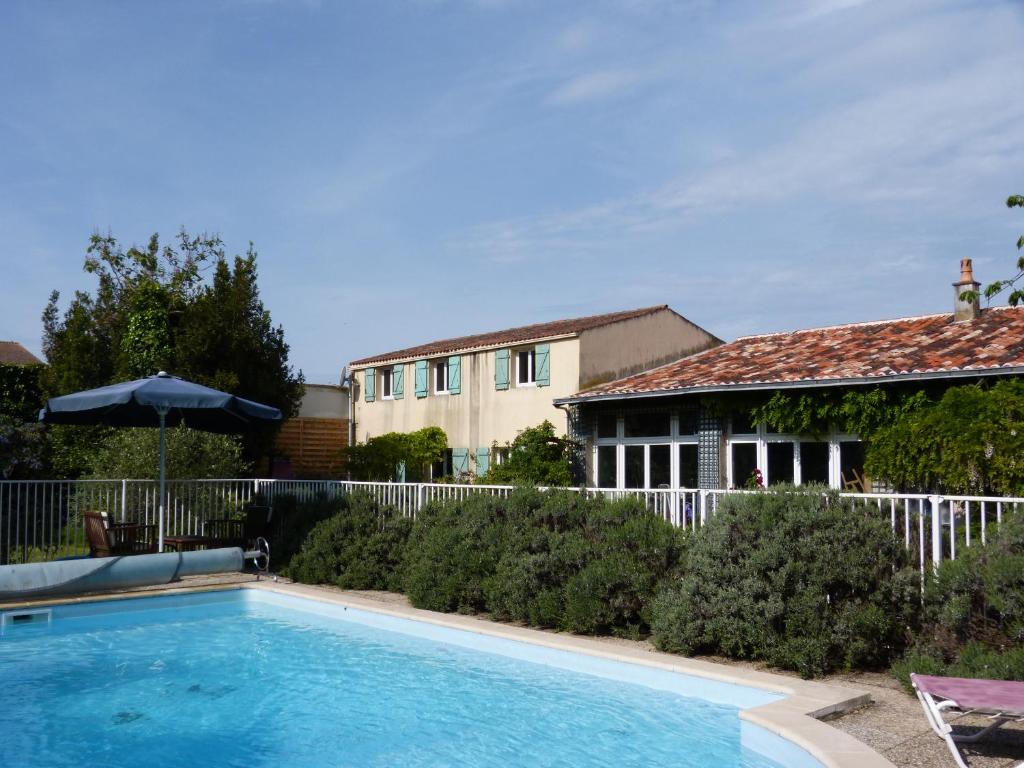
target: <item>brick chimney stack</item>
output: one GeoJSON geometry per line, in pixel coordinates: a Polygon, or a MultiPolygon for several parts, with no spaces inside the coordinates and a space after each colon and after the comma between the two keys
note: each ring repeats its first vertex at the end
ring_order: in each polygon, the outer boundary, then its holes
{"type": "Polygon", "coordinates": [[[954,320],[958,322],[976,319],[980,314],[979,294],[980,284],[974,279],[971,259],[966,258],[961,260],[961,273],[959,281],[953,284],[954,290],[954,320]],[[961,300],[961,294],[966,291],[973,291],[976,297],[971,301],[961,300]]]}

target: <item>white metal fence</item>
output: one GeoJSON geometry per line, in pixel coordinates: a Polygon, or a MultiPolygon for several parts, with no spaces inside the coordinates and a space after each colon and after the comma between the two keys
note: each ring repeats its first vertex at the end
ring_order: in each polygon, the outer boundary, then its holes
{"type": "MultiPolygon", "coordinates": [[[[81,513],[88,510],[104,511],[113,521],[155,524],[159,508],[157,482],[149,480],[0,481],[0,565],[84,555],[88,553],[81,513]]],[[[411,517],[431,503],[481,494],[507,497],[513,486],[252,479],[222,479],[168,481],[166,535],[202,534],[206,521],[238,515],[246,504],[257,500],[272,505],[275,496],[286,494],[305,500],[321,495],[337,496],[359,490],[411,517]]],[[[886,519],[924,573],[927,564],[954,558],[962,548],[985,543],[1006,516],[1024,508],[1024,498],[884,493],[842,493],[853,500],[857,509],[886,519]]],[[[636,497],[649,509],[675,525],[689,530],[701,526],[712,516],[725,495],[752,491],[684,489],[622,490],[588,488],[571,491],[614,498],[636,497]]]]}

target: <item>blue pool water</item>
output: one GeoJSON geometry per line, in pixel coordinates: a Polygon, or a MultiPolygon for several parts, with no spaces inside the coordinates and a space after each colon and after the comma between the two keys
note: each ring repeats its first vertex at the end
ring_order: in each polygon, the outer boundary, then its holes
{"type": "Polygon", "coordinates": [[[796,747],[739,722],[739,708],[777,699],[777,695],[448,629],[251,590],[58,606],[49,621],[4,624],[0,647],[0,762],[4,766],[231,766],[289,768],[356,766],[688,766],[763,768],[818,765],[796,747]]]}

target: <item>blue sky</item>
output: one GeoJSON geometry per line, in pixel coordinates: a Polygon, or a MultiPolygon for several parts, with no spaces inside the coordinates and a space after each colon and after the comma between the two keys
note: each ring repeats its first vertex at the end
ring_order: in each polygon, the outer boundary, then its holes
{"type": "Polygon", "coordinates": [[[109,230],[126,242],[143,242],[156,230],[168,237],[179,228],[220,233],[232,253],[257,245],[263,298],[292,346],[292,358],[312,382],[334,382],[347,360],[445,336],[664,302],[725,339],[748,333],[949,310],[959,258],[970,256],[982,281],[1010,271],[1024,215],[1004,208],[1005,197],[1024,188],[1024,2],[860,0],[774,2],[479,0],[304,2],[237,0],[151,3],[7,2],[0,4],[0,334],[39,352],[40,314],[50,289],[92,288],[80,267],[90,232],[109,230]]]}

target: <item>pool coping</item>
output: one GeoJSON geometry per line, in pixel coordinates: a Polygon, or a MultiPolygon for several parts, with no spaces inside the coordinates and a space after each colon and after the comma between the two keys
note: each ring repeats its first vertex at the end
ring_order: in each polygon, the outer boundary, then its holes
{"type": "Polygon", "coordinates": [[[802,748],[828,768],[895,768],[893,763],[852,736],[818,719],[871,704],[870,693],[848,688],[653,651],[612,645],[584,636],[564,634],[500,623],[474,616],[433,612],[404,605],[389,604],[332,588],[282,582],[259,581],[232,584],[200,585],[142,592],[127,592],[0,603],[0,609],[33,605],[81,603],[174,594],[253,589],[300,597],[458,630],[616,661],[644,666],[782,694],[783,699],[740,711],[740,718],[779,736],[802,748]]]}

